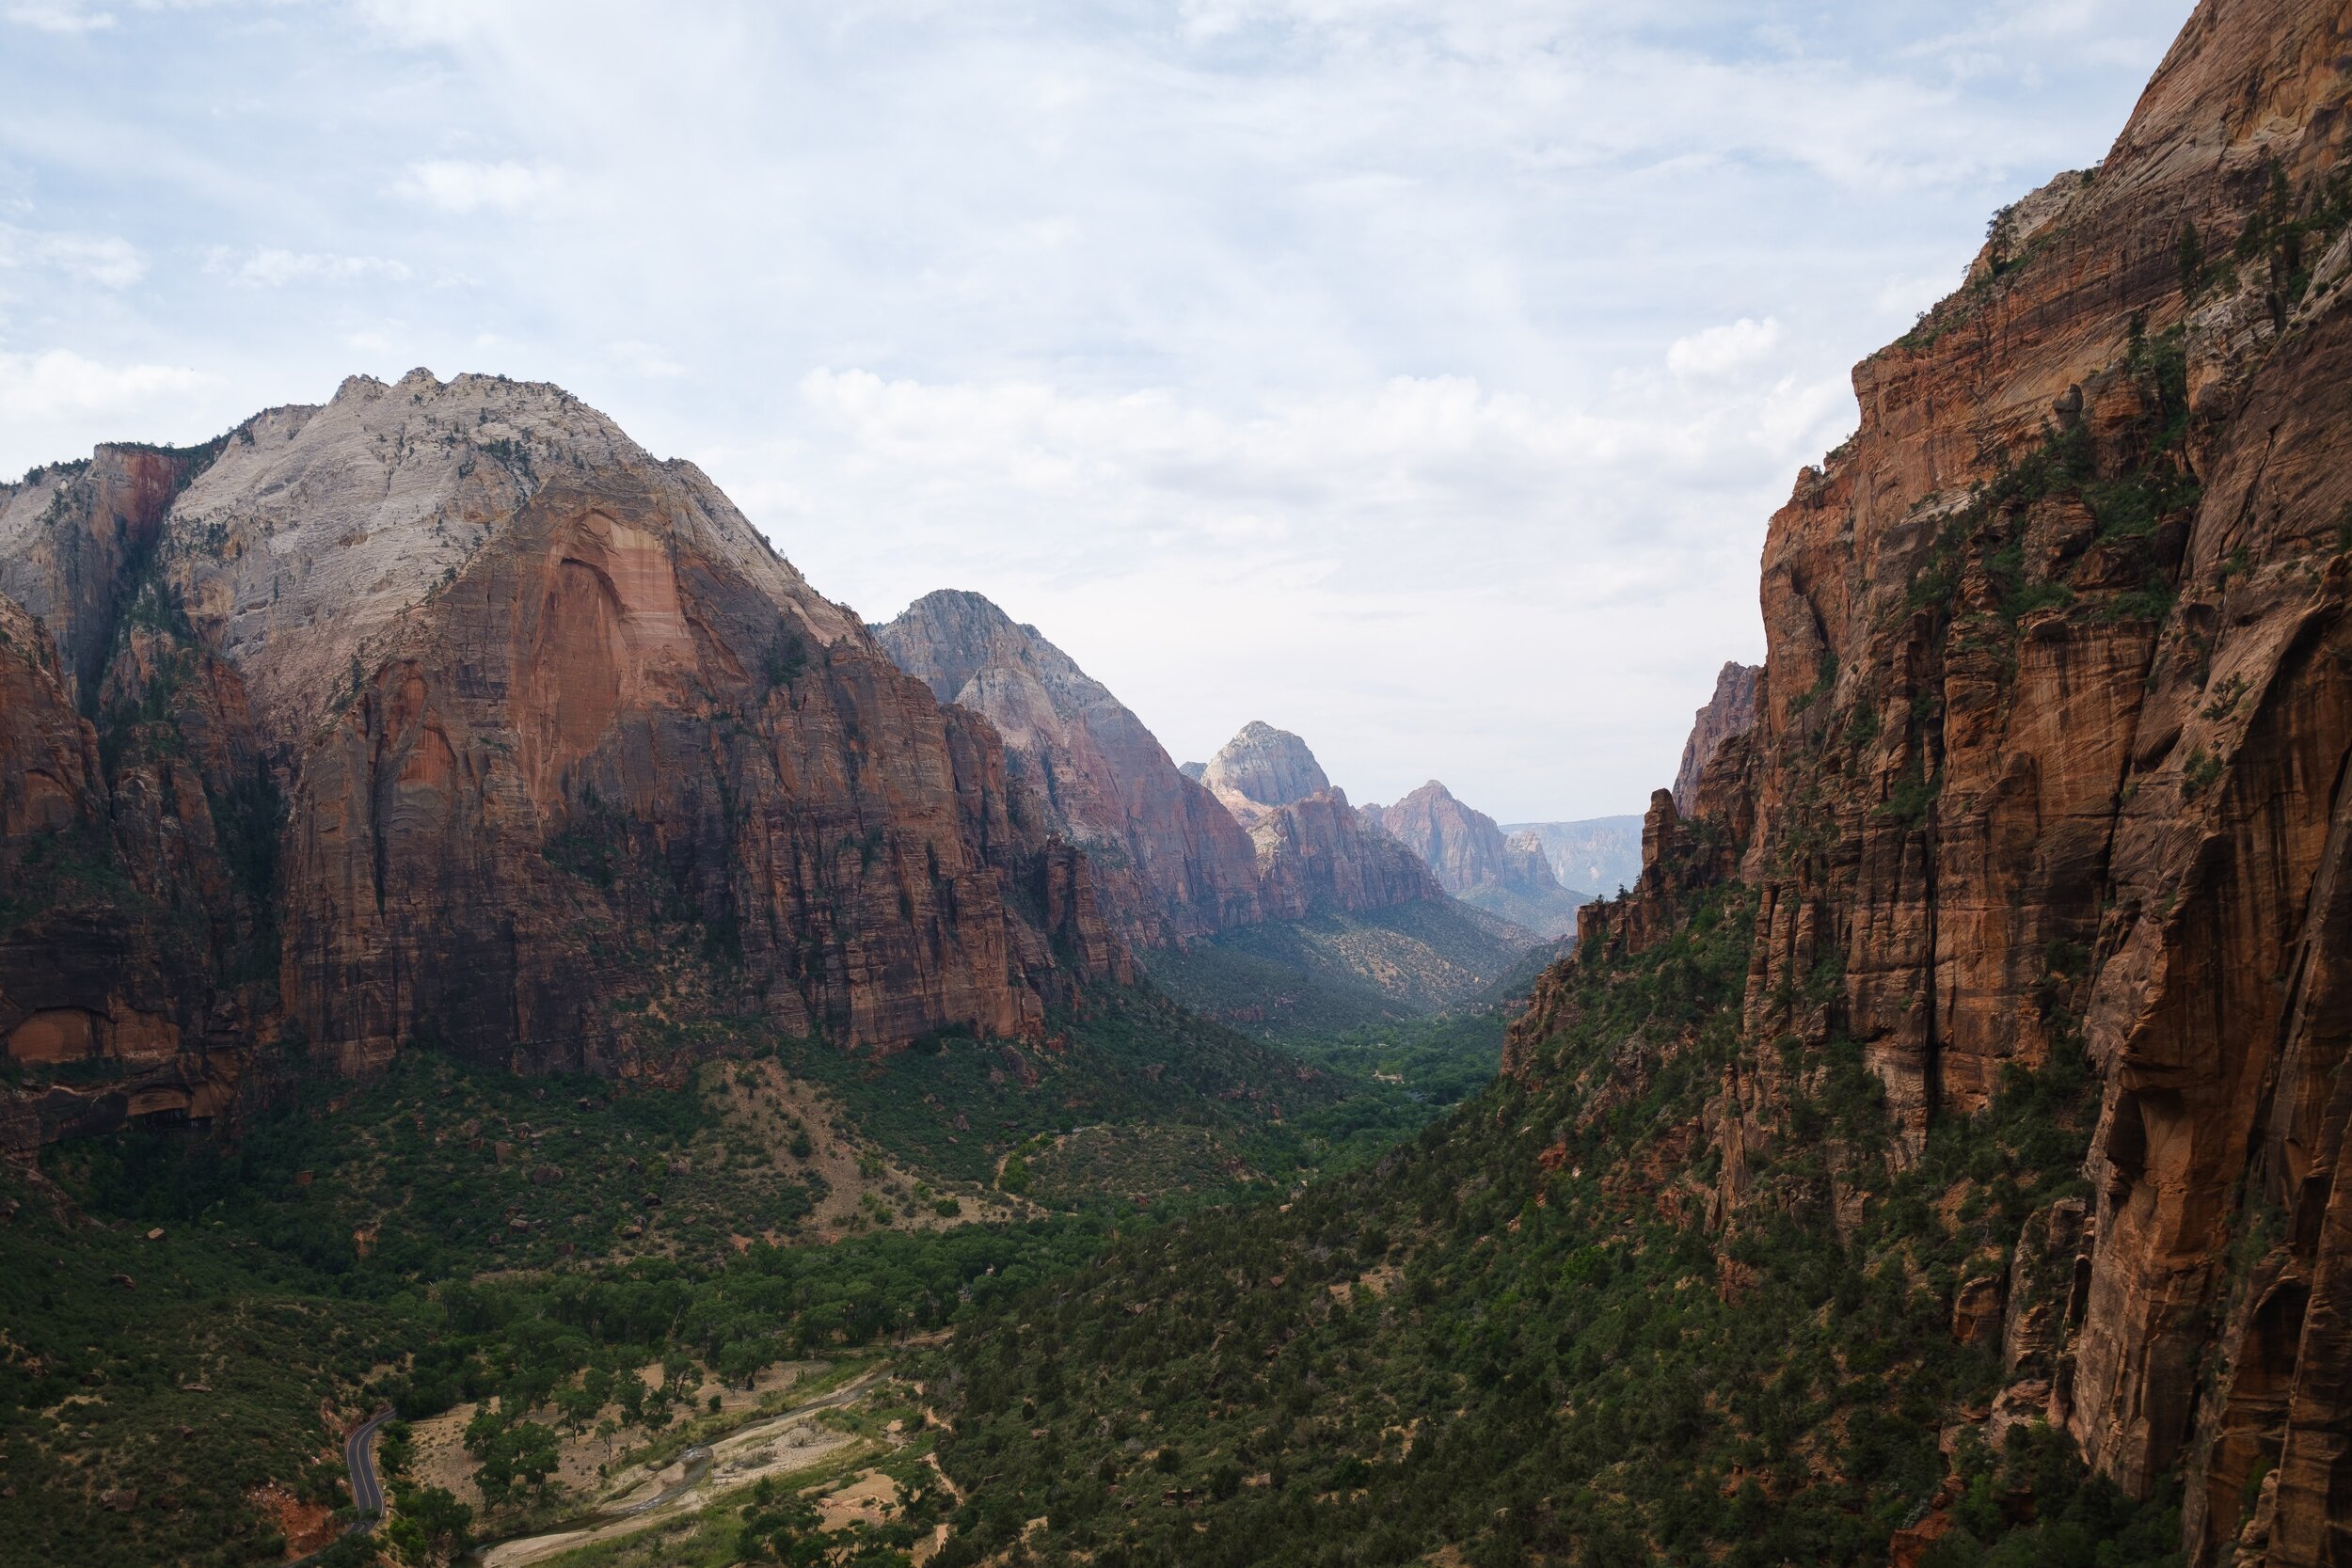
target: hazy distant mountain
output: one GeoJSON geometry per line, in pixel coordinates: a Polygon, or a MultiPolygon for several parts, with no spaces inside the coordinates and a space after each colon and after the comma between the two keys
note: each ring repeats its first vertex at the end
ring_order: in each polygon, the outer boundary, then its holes
{"type": "Polygon", "coordinates": [[[1530,834],[1540,846],[1559,880],[1567,887],[1584,890],[1597,897],[1607,896],[1640,880],[1643,816],[1637,814],[1560,822],[1506,824],[1502,831],[1511,835],[1530,834]]]}
{"type": "Polygon", "coordinates": [[[1489,816],[1464,804],[1434,779],[1392,805],[1366,804],[1359,813],[1371,827],[1406,845],[1423,859],[1449,893],[1549,938],[1574,931],[1576,907],[1590,896],[1563,887],[1536,838],[1527,833],[1505,834],[1489,816]]]}

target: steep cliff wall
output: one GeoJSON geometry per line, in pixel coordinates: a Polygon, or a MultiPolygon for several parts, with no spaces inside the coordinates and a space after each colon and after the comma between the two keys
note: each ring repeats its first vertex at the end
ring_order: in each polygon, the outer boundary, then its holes
{"type": "Polygon", "coordinates": [[[1363,913],[1447,896],[1425,863],[1408,847],[1369,827],[1325,773],[1303,738],[1253,720],[1208,763],[1202,783],[1248,832],[1255,846],[1262,911],[1268,919],[1297,919],[1314,911],[1363,913]]]}
{"type": "MultiPolygon", "coordinates": [[[[995,730],[900,673],[855,619],[815,594],[691,465],[655,461],[596,412],[553,388],[417,372],[391,386],[355,377],[325,407],[273,409],[168,475],[176,499],[103,477],[110,462],[138,478],[147,456],[108,457],[7,500],[8,579],[59,616],[67,648],[97,647],[101,778],[72,771],[72,658],[11,679],[53,687],[46,707],[0,712],[0,744],[60,759],[26,772],[19,817],[109,812],[108,850],[150,899],[209,912],[213,968],[249,968],[266,949],[270,996],[241,991],[348,1071],[372,1068],[405,1040],[429,1035],[475,1058],[517,1067],[664,1070],[710,1015],[758,1016],[791,1033],[887,1047],[951,1023],[1004,1036],[1037,1032],[1046,1004],[1089,977],[1128,975],[1127,953],[1102,918],[1086,856],[1055,837],[1042,802],[1009,772],[995,730]],[[57,495],[91,542],[61,536],[57,495]]],[[[250,1009],[222,1013],[216,1032],[249,1042],[275,1028],[250,1009]]],[[[22,929],[29,949],[69,957],[86,944],[61,931],[22,929]]],[[[173,984],[181,1006],[200,1006],[204,986],[173,984]]]]}
{"type": "Polygon", "coordinates": [[[1034,790],[1051,825],[1087,851],[1106,913],[1131,944],[1152,946],[1254,923],[1261,917],[1254,847],[1247,833],[1203,785],[1182,774],[1143,721],[1032,626],[1018,625],[981,594],[946,590],[926,595],[874,635],[898,666],[926,683],[937,698],[986,715],[1003,737],[1009,772],[1034,790]]]}
{"type": "MultiPolygon", "coordinates": [[[[2066,1430],[2092,1464],[2138,1494],[2182,1472],[2196,1560],[2333,1563],[2352,1550],[2347,1203],[2333,1183],[2346,1117],[2334,1087],[2352,1026],[2344,977],[2352,815],[2352,171],[2344,166],[2352,7],[2314,0],[2207,0],[2190,20],[2104,165],[2054,182],[2002,214],[1965,287],[1854,374],[1863,424],[1771,521],[1760,591],[1770,650],[1755,730],[1715,762],[1743,776],[1726,804],[1692,800],[1691,816],[1753,814],[1710,869],[1754,886],[1757,917],[1742,1030],[1750,1053],[1710,1118],[1723,1225],[1738,1231],[1778,1190],[1751,1160],[1851,1051],[1883,1089],[1898,1168],[1921,1160],[1932,1130],[2081,1060],[2096,1075],[2087,1209],[2029,1216],[2010,1275],[2080,1273],[2056,1308],[1987,1275],[1983,1300],[2010,1299],[2012,1338],[2047,1339],[2000,1402],[2066,1430]]],[[[1674,926],[1673,895],[1647,873],[1633,898],[1590,914],[1586,942],[1637,946],[1674,926]]],[[[1876,1179],[1851,1160],[1832,1180],[1860,1204],[1876,1179]]],[[[1538,1007],[1513,1050],[1525,1065],[1549,1023],[1538,1007]]],[[[1649,837],[1671,839],[1681,814],[1661,794],[1649,837]]]]}
{"type": "Polygon", "coordinates": [[[1252,720],[1206,763],[1200,780],[1246,827],[1253,824],[1265,811],[1297,801],[1330,788],[1330,782],[1301,736],[1252,720]]]}
{"type": "Polygon", "coordinates": [[[1732,662],[1724,664],[1708,702],[1696,712],[1672,791],[1678,809],[1687,815],[1692,809],[1706,765],[1724,740],[1747,731],[1755,722],[1761,668],[1732,662]]]}

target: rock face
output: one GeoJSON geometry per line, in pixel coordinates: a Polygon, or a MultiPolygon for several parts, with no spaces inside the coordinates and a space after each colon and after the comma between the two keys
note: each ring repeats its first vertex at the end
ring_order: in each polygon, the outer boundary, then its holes
{"type": "Polygon", "coordinates": [[[1421,857],[1449,893],[1549,938],[1574,929],[1574,909],[1582,900],[1561,887],[1536,836],[1530,832],[1505,836],[1492,818],[1463,804],[1434,779],[1390,807],[1368,803],[1358,810],[1368,827],[1406,845],[1421,857]]]}
{"type": "Polygon", "coordinates": [[[1268,810],[1295,802],[1329,789],[1331,784],[1303,739],[1294,734],[1274,728],[1261,721],[1251,721],[1205,765],[1200,780],[1246,827],[1252,824],[1268,810]]]}
{"type": "Polygon", "coordinates": [[[1368,912],[1422,900],[1444,900],[1446,894],[1421,858],[1405,846],[1367,827],[1340,789],[1332,785],[1302,738],[1253,720],[1216,754],[1205,769],[1204,784],[1248,832],[1254,845],[1260,879],[1262,909],[1269,919],[1296,919],[1317,911],[1368,912]]]}
{"type": "Polygon", "coordinates": [[[924,682],[938,699],[986,715],[1003,738],[1009,773],[1034,790],[1049,825],[1087,851],[1104,911],[1131,944],[1151,947],[1254,923],[1262,918],[1254,845],[1230,814],[1201,784],[1184,775],[1140,720],[1032,626],[1017,625],[991,601],[977,594],[944,590],[917,600],[890,625],[875,628],[876,639],[899,667],[924,682]]]}
{"type": "Polygon", "coordinates": [[[1709,702],[1697,711],[1683,753],[1673,792],[1678,808],[1687,814],[1693,804],[1704,768],[1725,739],[1748,731],[1756,721],[1757,690],[1763,668],[1732,662],[1724,664],[1709,702]]]}
{"type": "MultiPolygon", "coordinates": [[[[2352,169],[2342,161],[2352,116],[2352,11],[2332,0],[2207,0],[2196,9],[2103,166],[2060,178],[2001,215],[1964,288],[1854,374],[1863,423],[1772,518],[1760,590],[1769,647],[1753,731],[1706,762],[1687,815],[1661,792],[1647,836],[1667,846],[1694,830],[1706,853],[1653,855],[1651,866],[1748,880],[1757,911],[1743,1030],[1752,1050],[1710,1122],[1723,1160],[1721,1224],[1740,1226],[1747,1162],[1820,1053],[1852,1041],[1885,1089],[1899,1162],[1915,1158],[1933,1121],[1987,1106],[2009,1073],[2081,1053],[2100,1091],[2087,1202],[2033,1215],[2011,1257],[1973,1273],[1971,1328],[1997,1293],[2011,1385],[1999,1418],[2047,1418],[2070,1433],[2090,1463],[2137,1494],[2181,1475],[2191,1561],[2299,1565],[2352,1561],[2352,1190],[2342,1180],[2352,1025],[2352,169]]],[[[1589,911],[1586,942],[1645,942],[1673,926],[1675,892],[1645,879],[1632,898],[1589,911]]],[[[1541,1028],[1542,990],[1513,1060],[1541,1028]]]]}
{"type": "MultiPolygon", "coordinates": [[[[416,372],[392,385],[355,377],[325,407],[272,409],[200,453],[99,457],[0,494],[0,578],[44,610],[56,657],[30,636],[4,650],[14,685],[47,695],[0,711],[0,755],[29,756],[12,817],[56,854],[67,812],[103,839],[102,871],[0,935],[17,953],[74,953],[73,920],[124,922],[115,868],[154,865],[159,897],[213,911],[215,971],[266,946],[275,1005],[309,1048],[357,1072],[419,1036],[516,1069],[660,1069],[681,1050],[678,1021],[707,1011],[761,1018],[790,1032],[885,1048],[950,1023],[1005,1036],[1038,1030],[1046,1003],[1087,978],[1129,974],[1127,953],[1101,916],[1088,858],[1054,834],[1046,802],[1011,776],[995,729],[900,673],[857,620],[815,594],[691,465],[653,460],[601,416],[554,388],[416,372]],[[70,699],[97,680],[102,732],[122,738],[94,777],[70,699]]],[[[41,1024],[19,958],[0,1000],[0,1031],[40,1050],[65,1024],[41,1024]]],[[[227,1035],[249,1040],[263,1024],[215,1003],[227,1035]]]]}

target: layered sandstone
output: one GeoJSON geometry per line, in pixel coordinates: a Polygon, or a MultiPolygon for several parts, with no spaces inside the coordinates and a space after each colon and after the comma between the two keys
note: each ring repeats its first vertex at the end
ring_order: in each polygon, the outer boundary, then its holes
{"type": "Polygon", "coordinates": [[[1705,768],[1725,739],[1747,732],[1755,723],[1761,667],[1728,661],[1722,667],[1710,700],[1697,711],[1683,752],[1673,792],[1678,809],[1687,815],[1692,810],[1705,768]]]}
{"type": "Polygon", "coordinates": [[[1151,947],[1254,923],[1262,917],[1255,849],[1247,832],[1203,785],[1182,774],[1143,721],[1033,626],[1016,624],[984,595],[943,590],[922,597],[874,635],[898,665],[925,683],[938,699],[986,715],[1004,740],[1009,771],[1035,791],[1049,825],[1087,851],[1105,911],[1131,943],[1151,947]]]}
{"type": "Polygon", "coordinates": [[[1574,909],[1581,900],[1560,886],[1539,840],[1532,833],[1504,834],[1491,817],[1462,803],[1434,779],[1391,805],[1367,804],[1357,809],[1369,828],[1405,844],[1422,859],[1448,893],[1549,938],[1574,929],[1574,909]]]}
{"type": "Polygon", "coordinates": [[[1217,752],[1206,768],[1203,783],[1247,830],[1255,847],[1263,911],[1268,919],[1297,919],[1315,911],[1369,912],[1448,896],[1423,861],[1406,846],[1369,827],[1329,780],[1303,738],[1254,720],[1217,752]]]}
{"type": "MultiPolygon", "coordinates": [[[[1697,870],[1673,848],[1686,814],[1661,794],[1648,836],[1659,876],[1740,875],[1758,911],[1744,1024],[1753,1053],[1710,1119],[1724,1160],[1718,1224],[1741,1225],[1750,1148],[1834,1039],[1853,1040],[1884,1086],[1906,1161],[1937,1119],[1984,1108],[2010,1072],[2080,1049],[2103,1085],[2087,1203],[2033,1215],[2005,1270],[1975,1280],[1956,1323],[1997,1296],[2010,1376],[1999,1419],[2048,1418],[2132,1492],[2184,1479],[2191,1560],[2309,1565],[2352,1559],[2352,1201],[2335,1180],[2348,1117],[2340,1071],[2352,1034],[2352,173],[2342,162],[2352,117],[2352,8],[2313,0],[2206,0],[2191,18],[2104,165],[2060,178],[2002,214],[1965,287],[1854,373],[1863,423],[1771,520],[1760,590],[1769,649],[1752,731],[1710,758],[1686,816],[1743,848],[1697,870]]],[[[1674,893],[1646,873],[1635,897],[1591,912],[1588,943],[1641,943],[1672,926],[1674,893]]],[[[1540,1017],[1514,1037],[1513,1063],[1532,1063],[1540,1017]]]]}
{"type": "MultiPolygon", "coordinates": [[[[392,385],[355,377],[324,407],[270,410],[176,473],[167,511],[132,515],[116,482],[43,479],[94,542],[60,543],[56,502],[7,498],[8,580],[56,615],[66,648],[98,646],[102,714],[121,714],[122,749],[95,783],[62,760],[26,771],[15,815],[38,832],[73,799],[108,813],[111,850],[155,883],[138,892],[255,925],[247,885],[262,888],[278,999],[295,1037],[353,1071],[420,1037],[516,1069],[665,1069],[691,1019],[723,1013],[852,1045],[889,1046],[948,1024],[1006,1036],[1038,1031],[1047,1004],[1090,977],[1127,974],[1127,954],[1101,914],[1088,857],[1056,835],[1043,800],[1009,772],[996,730],[898,671],[856,618],[818,595],[691,465],[654,460],[600,415],[556,388],[417,372],[392,385]],[[269,824],[262,844],[221,825],[229,802],[269,824]]],[[[0,709],[0,747],[68,758],[71,658],[58,658],[51,706],[0,709]]],[[[53,929],[36,942],[55,954],[78,945],[53,929]]]]}

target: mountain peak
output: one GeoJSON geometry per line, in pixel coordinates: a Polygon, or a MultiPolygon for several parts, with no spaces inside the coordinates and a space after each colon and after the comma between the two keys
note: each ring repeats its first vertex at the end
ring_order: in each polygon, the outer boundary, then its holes
{"type": "Polygon", "coordinates": [[[1236,797],[1256,807],[1272,808],[1290,804],[1331,788],[1329,780],[1302,737],[1255,719],[1245,725],[1208,763],[1201,781],[1221,797],[1236,797]]]}

